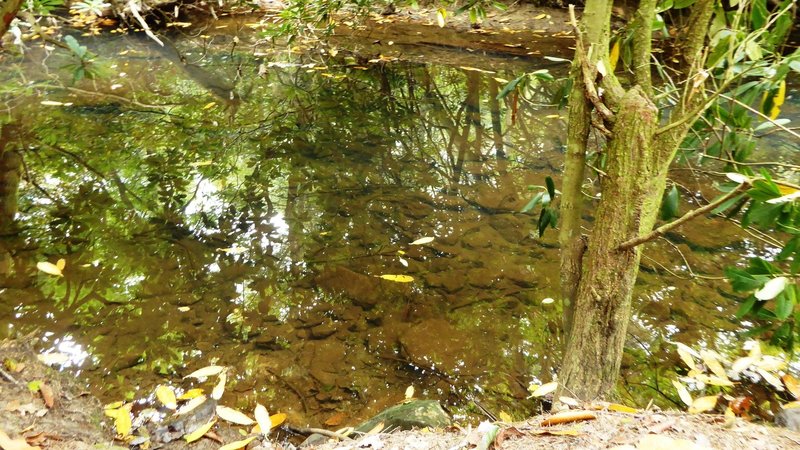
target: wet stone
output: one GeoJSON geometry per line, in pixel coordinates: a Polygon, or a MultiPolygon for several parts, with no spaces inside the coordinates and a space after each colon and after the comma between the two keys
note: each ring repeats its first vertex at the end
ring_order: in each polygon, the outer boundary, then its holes
{"type": "Polygon", "coordinates": [[[326,291],[336,294],[341,294],[352,300],[355,304],[365,309],[369,309],[375,306],[381,300],[381,284],[376,278],[370,277],[353,271],[343,267],[334,267],[332,268],[327,268],[318,275],[315,280],[318,287],[326,291]]]}
{"type": "Polygon", "coordinates": [[[449,375],[479,373],[483,370],[487,361],[486,356],[498,351],[493,343],[497,340],[480,330],[475,330],[474,334],[467,330],[458,329],[446,320],[436,318],[425,320],[409,328],[399,339],[404,356],[410,361],[422,368],[434,368],[449,375]]]}
{"type": "Polygon", "coordinates": [[[330,321],[313,327],[310,330],[310,337],[313,339],[323,339],[332,335],[337,332],[337,325],[332,321],[330,321]]]}

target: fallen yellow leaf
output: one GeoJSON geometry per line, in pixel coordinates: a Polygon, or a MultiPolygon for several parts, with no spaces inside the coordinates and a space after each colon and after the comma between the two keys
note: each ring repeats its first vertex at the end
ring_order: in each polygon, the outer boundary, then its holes
{"type": "Polygon", "coordinates": [[[195,430],[190,433],[185,435],[184,439],[189,443],[193,442],[199,439],[207,433],[213,426],[216,422],[216,419],[211,419],[209,422],[201,426],[195,430]]]}
{"type": "Polygon", "coordinates": [[[390,281],[397,282],[406,283],[414,281],[414,277],[406,275],[400,275],[387,274],[383,275],[376,276],[379,278],[390,281]]]}
{"type": "Polygon", "coordinates": [[[251,436],[251,437],[238,441],[232,442],[223,446],[218,449],[220,450],[238,450],[247,446],[252,441],[258,437],[256,436],[251,436]]]}

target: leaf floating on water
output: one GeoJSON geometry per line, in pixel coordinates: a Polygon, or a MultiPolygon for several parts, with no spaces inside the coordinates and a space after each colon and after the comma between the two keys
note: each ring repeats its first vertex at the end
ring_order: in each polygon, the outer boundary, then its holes
{"type": "Polygon", "coordinates": [[[245,447],[250,443],[258,437],[256,436],[252,436],[245,439],[238,441],[232,442],[223,446],[218,449],[220,450],[237,450],[241,449],[245,447]]]}
{"type": "Polygon", "coordinates": [[[39,270],[48,274],[58,276],[63,276],[62,271],[58,266],[46,261],[38,262],[36,266],[38,270],[39,270]]]}
{"type": "Polygon", "coordinates": [[[203,389],[199,388],[195,388],[188,390],[178,397],[179,400],[191,400],[191,399],[199,397],[203,395],[203,389]]]}
{"type": "Polygon", "coordinates": [[[187,306],[183,306],[176,308],[181,312],[186,312],[190,311],[191,308],[187,306]]]}
{"type": "Polygon", "coordinates": [[[216,106],[216,102],[213,101],[205,105],[202,109],[203,110],[207,110],[212,108],[216,106]]]}
{"type": "Polygon", "coordinates": [[[531,392],[531,397],[540,397],[548,394],[555,391],[558,386],[558,382],[550,382],[538,387],[531,392]]]}
{"type": "Polygon", "coordinates": [[[540,14],[534,17],[534,20],[539,20],[543,19],[547,17],[547,14],[543,14],[545,13],[541,14],[540,14]]]}
{"type": "Polygon", "coordinates": [[[288,416],[284,413],[279,413],[272,415],[269,417],[271,424],[271,428],[274,428],[279,426],[283,423],[284,423],[287,417],[288,416]]]}
{"type": "Polygon", "coordinates": [[[70,361],[69,355],[63,353],[55,352],[50,352],[37,355],[37,359],[44,364],[49,366],[58,365],[64,365],[70,361]]]}
{"type": "Polygon", "coordinates": [[[764,301],[773,299],[783,291],[788,283],[789,280],[785,277],[778,277],[770,280],[759,290],[755,292],[756,299],[764,301]]]}
{"type": "Polygon", "coordinates": [[[435,237],[422,237],[410,243],[409,245],[421,245],[429,243],[434,241],[435,237]]]}
{"type": "Polygon", "coordinates": [[[693,403],[693,399],[687,388],[679,381],[675,380],[672,380],[672,384],[676,389],[680,398],[687,406],[691,406],[693,403]]]}
{"type": "Polygon", "coordinates": [[[227,368],[223,366],[212,365],[196,370],[183,378],[192,378],[201,379],[220,374],[227,368]]]}
{"type": "Polygon", "coordinates": [[[161,403],[167,408],[171,410],[177,409],[177,400],[174,391],[170,387],[163,385],[159,385],[156,389],[156,396],[161,403]]]}
{"type": "Polygon", "coordinates": [[[396,282],[404,283],[408,283],[414,281],[414,277],[406,275],[400,275],[387,274],[383,275],[375,276],[385,280],[396,282]]]}
{"type": "Polygon", "coordinates": [[[65,105],[65,103],[57,101],[43,100],[45,101],[41,101],[40,104],[46,106],[61,106],[65,105]]]}
{"type": "Polygon", "coordinates": [[[209,422],[201,426],[195,430],[190,433],[185,435],[184,438],[188,444],[189,443],[199,440],[202,437],[213,427],[216,422],[216,419],[211,419],[209,422]]]}
{"type": "Polygon", "coordinates": [[[398,258],[400,263],[405,267],[409,267],[407,266],[409,265],[407,260],[403,258],[398,258]]]}
{"type": "Polygon", "coordinates": [[[224,406],[218,405],[216,408],[216,412],[219,417],[224,420],[238,425],[252,425],[256,422],[245,414],[235,409],[224,406]]]}
{"type": "Polygon", "coordinates": [[[408,386],[405,391],[405,399],[412,399],[414,396],[415,390],[413,386],[413,385],[409,386],[408,386]]]}
{"type": "Polygon", "coordinates": [[[254,413],[255,419],[258,424],[261,433],[265,435],[268,434],[272,426],[271,420],[266,408],[262,404],[258,404],[255,408],[254,413]]]}
{"type": "Polygon", "coordinates": [[[548,296],[548,298],[544,298],[541,303],[544,305],[550,304],[554,303],[555,300],[553,298],[549,298],[548,296]]]}
{"type": "Polygon", "coordinates": [[[224,392],[227,379],[227,371],[223,370],[219,375],[219,380],[213,389],[211,394],[211,398],[215,400],[219,400],[222,396],[224,392]]]}
{"type": "Polygon", "coordinates": [[[718,400],[718,396],[708,396],[700,397],[694,400],[691,406],[688,411],[691,414],[696,414],[708,411],[713,409],[716,405],[718,400]]]}

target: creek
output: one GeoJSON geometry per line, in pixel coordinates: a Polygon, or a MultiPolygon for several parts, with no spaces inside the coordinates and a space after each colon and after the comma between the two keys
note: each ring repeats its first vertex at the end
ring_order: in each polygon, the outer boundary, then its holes
{"type": "MultiPolygon", "coordinates": [[[[270,45],[238,18],[211,27],[175,33],[163,49],[141,36],[109,33],[75,38],[97,56],[93,62],[105,75],[72,82],[76,59],[64,50],[30,47],[23,57],[5,60],[0,82],[4,104],[2,142],[7,153],[15,149],[25,162],[4,168],[21,174],[15,201],[16,217],[0,224],[0,336],[35,336],[43,351],[65,355],[64,368],[84,380],[91,392],[106,401],[147,396],[158,383],[177,383],[190,371],[213,363],[232,367],[228,388],[230,406],[250,407],[257,401],[289,415],[291,422],[311,425],[354,423],[402,400],[407,386],[414,385],[417,397],[439,399],[460,417],[505,412],[519,419],[537,410],[526,389],[529,383],[548,381],[558,364],[560,305],[544,300],[558,297],[558,253],[555,230],[537,236],[538,211],[519,212],[550,176],[560,185],[567,113],[553,104],[564,82],[532,83],[521,93],[496,100],[505,83],[526,71],[549,68],[558,78],[567,66],[534,57],[419,47],[404,43],[400,51],[417,57],[395,59],[389,51],[376,54],[374,41],[357,53],[358,40],[342,40],[336,47],[311,44],[270,45]],[[37,270],[37,262],[65,260],[62,277],[37,270]],[[404,275],[414,279],[404,284],[381,275],[404,275]],[[413,246],[423,236],[434,240],[413,246]]],[[[645,247],[620,391],[631,404],[671,403],[658,393],[679,360],[669,340],[724,350],[740,347],[742,324],[733,316],[739,304],[722,276],[723,267],[741,263],[750,255],[773,255],[776,249],[722,219],[702,218],[645,247]]],[[[706,176],[682,165],[673,172],[691,202],[717,195],[706,176]]],[[[762,147],[771,159],[791,162],[798,145],[775,136],[762,147]]],[[[786,104],[786,113],[798,115],[797,99],[786,104]]]]}

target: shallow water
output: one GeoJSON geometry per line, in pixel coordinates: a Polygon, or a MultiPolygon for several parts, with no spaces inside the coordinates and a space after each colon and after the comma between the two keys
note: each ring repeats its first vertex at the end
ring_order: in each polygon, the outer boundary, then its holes
{"type": "MultiPolygon", "coordinates": [[[[242,408],[258,401],[300,423],[336,425],[355,422],[401,400],[410,384],[418,397],[439,398],[460,414],[477,414],[480,407],[521,417],[538,407],[526,397],[529,382],[549,380],[560,344],[559,305],[542,303],[558,293],[558,256],[553,230],[538,238],[535,215],[518,212],[550,175],[559,186],[566,113],[552,104],[561,83],[531,85],[523,96],[494,100],[504,81],[541,66],[543,60],[475,57],[427,64],[392,61],[371,55],[254,45],[255,37],[243,34],[240,41],[206,30],[210,36],[182,37],[162,50],[145,38],[130,36],[77,37],[106,65],[108,77],[71,83],[70,57],[58,49],[49,54],[35,48],[3,74],[3,143],[23,156],[16,220],[0,226],[0,325],[4,335],[32,334],[44,339],[43,348],[69,355],[68,364],[104,400],[147,396],[158,383],[181,385],[180,376],[212,363],[233,367],[225,401],[242,408]],[[37,270],[37,262],[66,261],[62,278],[37,270]],[[414,281],[400,284],[380,275],[408,275],[414,281]],[[410,245],[421,237],[434,237],[432,243],[410,245]]],[[[735,302],[720,274],[723,266],[775,250],[725,222],[705,219],[647,247],[639,281],[622,389],[633,403],[657,394],[659,374],[678,362],[667,339],[711,347],[736,345],[735,302]]],[[[693,190],[699,183],[678,169],[674,175],[693,190]]]]}

